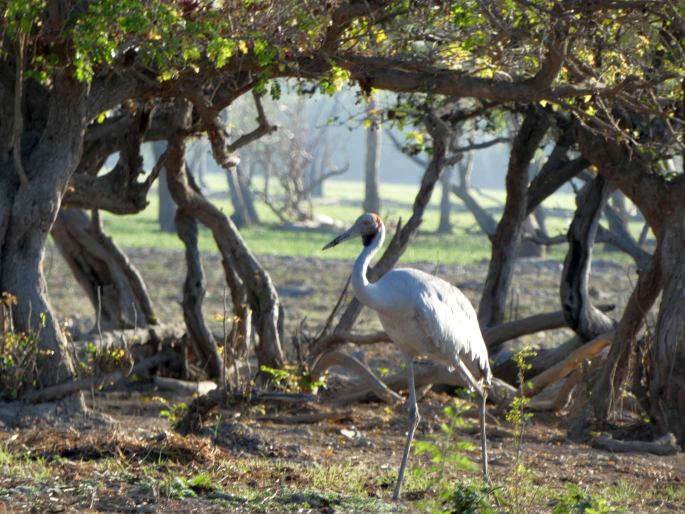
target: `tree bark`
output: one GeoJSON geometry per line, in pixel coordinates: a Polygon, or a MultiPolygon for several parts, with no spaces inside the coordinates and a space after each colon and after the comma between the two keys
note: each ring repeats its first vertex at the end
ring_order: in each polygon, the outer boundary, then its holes
{"type": "Polygon", "coordinates": [[[639,279],[629,299],[617,328],[605,366],[593,387],[591,399],[596,416],[600,419],[608,419],[621,389],[631,374],[637,373],[638,362],[636,358],[637,342],[643,330],[645,318],[654,304],[662,289],[663,279],[661,264],[660,247],[658,246],[648,265],[641,271],[639,279]]]}
{"type": "MultiPolygon", "coordinates": [[[[664,221],[664,231],[661,241],[660,264],[663,281],[663,290],[656,328],[656,339],[652,346],[650,354],[649,383],[650,413],[662,433],[673,432],[680,442],[685,442],[685,277],[685,209],[681,198],[672,198],[673,213],[664,221]]],[[[679,190],[672,193],[682,195],[683,184],[681,180],[679,190]]]]}
{"type": "Polygon", "coordinates": [[[375,102],[372,98],[369,102],[367,113],[371,124],[367,131],[367,148],[365,171],[365,195],[363,205],[364,212],[370,212],[379,213],[381,209],[381,202],[379,192],[379,184],[381,160],[382,134],[382,127],[380,117],[377,111],[375,102]]]}
{"type": "Polygon", "coordinates": [[[507,173],[506,184],[507,198],[503,212],[492,240],[492,255],[479,307],[479,322],[483,328],[491,327],[504,322],[506,300],[513,277],[514,261],[521,233],[521,226],[527,214],[528,167],[549,126],[549,117],[536,107],[530,107],[527,111],[525,118],[513,142],[507,173]]]}
{"type": "Polygon", "coordinates": [[[157,324],[157,319],[144,282],[139,273],[116,243],[102,231],[99,214],[94,210],[91,220],[81,209],[61,209],[51,232],[54,241],[75,277],[86,293],[99,320],[99,329],[106,330],[144,327],[150,324],[157,324]]]}
{"type": "Polygon", "coordinates": [[[579,194],[577,198],[578,206],[567,235],[569,249],[564,262],[560,290],[562,310],[569,327],[585,340],[589,340],[614,329],[614,322],[591,303],[588,291],[588,286],[594,242],[601,213],[612,188],[602,176],[597,176],[594,180],[588,183],[579,194]]]}
{"type": "Polygon", "coordinates": [[[66,339],[53,315],[49,301],[43,271],[43,259],[47,237],[59,211],[62,193],[78,163],[82,147],[86,108],[85,94],[86,86],[67,76],[67,70],[55,73],[48,105],[46,122],[40,138],[30,153],[25,166],[28,183],[20,186],[12,166],[5,166],[0,175],[0,190],[3,199],[0,211],[0,290],[14,294],[19,302],[13,307],[13,318],[16,331],[35,334],[38,342],[37,374],[39,386],[53,385],[75,377],[75,368],[66,339]]]}

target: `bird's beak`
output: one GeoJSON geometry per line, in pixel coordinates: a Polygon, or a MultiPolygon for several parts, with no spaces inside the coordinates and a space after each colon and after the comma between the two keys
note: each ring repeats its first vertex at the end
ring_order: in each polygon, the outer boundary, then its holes
{"type": "Polygon", "coordinates": [[[335,238],[323,247],[322,250],[326,250],[333,247],[350,238],[358,235],[358,231],[354,225],[353,227],[349,229],[335,238]]]}

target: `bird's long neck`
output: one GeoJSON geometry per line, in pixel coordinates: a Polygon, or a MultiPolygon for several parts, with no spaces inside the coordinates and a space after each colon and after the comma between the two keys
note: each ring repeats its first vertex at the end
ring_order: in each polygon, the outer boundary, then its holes
{"type": "Polygon", "coordinates": [[[378,303],[375,293],[375,285],[369,282],[367,275],[369,265],[373,256],[382,245],[385,237],[385,227],[381,224],[380,229],[368,244],[365,244],[362,251],[354,263],[351,280],[355,295],[360,302],[369,307],[374,308],[378,308],[378,303]]]}

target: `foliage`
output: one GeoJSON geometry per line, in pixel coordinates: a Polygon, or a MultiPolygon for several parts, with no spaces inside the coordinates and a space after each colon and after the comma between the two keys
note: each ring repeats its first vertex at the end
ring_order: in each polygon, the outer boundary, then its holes
{"type": "Polygon", "coordinates": [[[282,369],[276,369],[265,365],[261,365],[260,370],[269,380],[272,386],[281,391],[303,391],[316,393],[317,389],[325,385],[325,379],[313,380],[307,371],[298,370],[296,366],[291,365],[287,365],[282,369]]]}
{"type": "Polygon", "coordinates": [[[79,360],[79,366],[81,371],[88,376],[93,376],[99,373],[109,373],[120,367],[125,360],[129,357],[127,349],[122,346],[116,346],[100,349],[93,341],[86,343],[83,359],[79,360]]]}
{"type": "Polygon", "coordinates": [[[606,500],[595,496],[586,491],[582,490],[578,485],[571,484],[566,487],[566,493],[558,499],[552,510],[553,514],[606,514],[617,511],[611,508],[606,500]]]}
{"type": "Polygon", "coordinates": [[[36,359],[38,351],[38,347],[36,334],[23,332],[8,332],[0,336],[0,400],[12,400],[17,398],[20,393],[36,383],[36,359]]]}
{"type": "Polygon", "coordinates": [[[532,482],[532,474],[521,461],[524,433],[527,422],[532,418],[533,414],[525,410],[530,399],[524,394],[527,386],[525,379],[526,371],[532,369],[532,365],[527,361],[537,354],[530,346],[526,345],[514,355],[513,360],[516,365],[519,388],[518,394],[513,398],[508,410],[505,415],[505,419],[514,426],[517,451],[513,466],[513,473],[508,479],[511,485],[509,498],[507,500],[515,511],[522,511],[524,501],[531,500],[535,497],[535,487],[532,482]]]}
{"type": "Polygon", "coordinates": [[[169,420],[169,422],[173,424],[180,420],[184,416],[188,409],[188,405],[184,402],[172,403],[162,397],[157,396],[153,399],[161,404],[162,408],[159,413],[160,416],[169,420]]]}
{"type": "Polygon", "coordinates": [[[478,481],[469,481],[464,484],[459,484],[455,490],[453,473],[455,469],[468,472],[476,472],[480,469],[479,465],[472,461],[466,453],[474,450],[475,446],[469,441],[457,441],[458,429],[463,428],[466,424],[462,415],[464,411],[456,405],[444,407],[443,412],[448,420],[440,424],[440,432],[426,440],[415,440],[413,446],[417,456],[426,455],[430,460],[430,465],[418,464],[412,468],[411,475],[416,482],[425,484],[427,488],[435,491],[434,497],[420,502],[423,510],[435,513],[464,512],[490,512],[487,497],[494,491],[491,487],[478,481]]]}
{"type": "MultiPolygon", "coordinates": [[[[36,332],[31,331],[21,332],[15,331],[12,320],[12,306],[17,304],[17,297],[4,291],[0,297],[0,322],[6,319],[7,327],[0,326],[0,400],[15,400],[21,392],[36,384],[37,376],[36,360],[39,353],[38,342],[40,331],[36,332]]],[[[41,314],[40,319],[40,328],[45,326],[45,315],[41,314]]]]}

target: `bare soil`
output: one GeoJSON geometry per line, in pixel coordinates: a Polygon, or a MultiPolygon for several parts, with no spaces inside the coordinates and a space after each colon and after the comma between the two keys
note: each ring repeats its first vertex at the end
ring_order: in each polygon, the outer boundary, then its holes
{"type": "MultiPolygon", "coordinates": [[[[28,420],[23,428],[0,427],[0,512],[420,512],[436,493],[418,478],[410,477],[402,502],[391,502],[393,482],[404,441],[406,414],[403,407],[372,403],[338,406],[326,402],[283,405],[238,403],[215,411],[199,433],[184,437],[174,432],[172,422],[160,416],[160,410],[193,398],[166,396],[146,383],[129,390],[87,394],[87,405],[111,418],[111,423],[82,418],[76,426],[48,426],[39,419],[28,420]],[[332,418],[314,423],[294,422],[294,415],[329,412],[332,418]]],[[[566,411],[561,415],[537,414],[526,424],[520,449],[515,427],[504,421],[502,414],[491,411],[489,431],[491,474],[507,503],[499,507],[489,500],[496,512],[551,512],[573,484],[593,499],[602,499],[605,509],[591,512],[685,512],[685,453],[662,457],[640,453],[616,454],[592,448],[588,443],[569,440],[568,427],[575,417],[566,411]]],[[[267,258],[263,259],[280,291],[287,315],[286,333],[291,333],[305,317],[312,334],[323,324],[344,283],[350,263],[309,259],[267,258]]],[[[148,282],[160,320],[182,320],[180,305],[184,263],[180,252],[131,250],[130,256],[148,282]]],[[[510,316],[514,318],[557,308],[559,262],[526,261],[517,270],[510,316]]],[[[92,310],[56,254],[48,256],[48,283],[57,310],[77,329],[86,330],[92,326],[92,310]]],[[[629,266],[599,262],[592,277],[598,303],[616,303],[620,313],[635,277],[629,266]]],[[[456,402],[467,409],[469,402],[455,399],[453,392],[429,391],[420,400],[421,421],[417,436],[420,440],[439,436],[446,417],[443,408],[456,402]]],[[[419,266],[459,285],[476,302],[485,276],[486,266],[419,266]]],[[[220,262],[215,254],[204,256],[210,291],[204,308],[208,318],[224,309],[220,262]]],[[[351,347],[375,368],[397,368],[398,360],[392,345],[383,344],[361,349],[351,347]]],[[[465,424],[452,437],[475,442],[476,449],[463,451],[471,460],[479,461],[476,415],[467,411],[465,424]]],[[[616,435],[642,438],[647,431],[639,418],[629,415],[616,435]]],[[[570,333],[559,331],[528,338],[541,347],[565,339],[570,333]]],[[[455,484],[477,482],[478,473],[449,470],[455,484]]],[[[356,330],[363,331],[378,328],[375,318],[366,311],[356,330]]],[[[425,469],[434,467],[426,456],[414,456],[412,466],[425,469]]],[[[587,512],[580,497],[570,512],[587,512]]],[[[341,372],[338,381],[350,380],[341,372]]]]}

